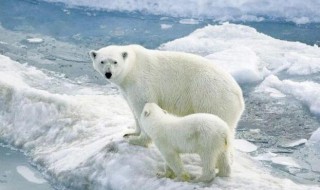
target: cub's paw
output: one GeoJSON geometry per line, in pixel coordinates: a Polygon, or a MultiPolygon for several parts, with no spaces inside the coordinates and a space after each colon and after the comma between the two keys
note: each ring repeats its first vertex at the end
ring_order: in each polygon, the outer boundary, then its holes
{"type": "Polygon", "coordinates": [[[176,177],[174,173],[169,173],[159,172],[156,174],[158,178],[167,178],[174,179],[176,177]]]}
{"type": "Polygon", "coordinates": [[[169,170],[165,171],[167,172],[159,172],[157,173],[157,177],[162,178],[164,177],[167,178],[173,179],[177,176],[174,174],[175,173],[169,170]]]}
{"type": "Polygon", "coordinates": [[[181,181],[187,182],[190,181],[191,177],[190,176],[187,172],[185,172],[181,174],[182,175],[177,178],[181,181]]]}

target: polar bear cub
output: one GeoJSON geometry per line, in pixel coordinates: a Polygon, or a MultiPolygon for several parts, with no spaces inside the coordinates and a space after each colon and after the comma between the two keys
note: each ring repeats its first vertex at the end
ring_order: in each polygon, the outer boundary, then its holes
{"type": "Polygon", "coordinates": [[[202,164],[202,175],[194,180],[197,182],[208,182],[214,179],[216,175],[215,168],[219,168],[218,176],[229,176],[231,171],[230,164],[230,149],[231,133],[229,127],[223,120],[216,116],[211,114],[201,113],[193,114],[182,117],[171,115],[154,103],[146,103],[140,117],[141,127],[153,141],[156,146],[160,151],[166,162],[165,177],[172,177],[177,176],[179,180],[186,181],[190,180],[190,176],[185,170],[179,155],[181,153],[194,153],[199,154],[202,164]]]}

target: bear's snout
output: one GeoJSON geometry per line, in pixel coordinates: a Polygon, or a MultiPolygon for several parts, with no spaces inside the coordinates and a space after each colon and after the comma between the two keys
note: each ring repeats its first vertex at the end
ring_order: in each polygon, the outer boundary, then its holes
{"type": "Polygon", "coordinates": [[[110,72],[106,72],[105,75],[107,79],[110,79],[112,75],[112,73],[110,72]]]}

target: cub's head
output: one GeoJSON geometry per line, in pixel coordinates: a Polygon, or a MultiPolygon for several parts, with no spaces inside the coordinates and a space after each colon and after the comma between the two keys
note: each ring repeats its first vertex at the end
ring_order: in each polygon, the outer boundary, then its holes
{"type": "Polygon", "coordinates": [[[141,115],[141,119],[145,119],[152,118],[158,116],[160,116],[164,114],[167,114],[167,111],[162,109],[163,108],[160,108],[157,104],[153,103],[146,103],[144,107],[141,115]]]}
{"type": "Polygon", "coordinates": [[[93,62],[93,66],[96,71],[100,73],[103,77],[112,82],[116,84],[120,84],[124,79],[130,70],[132,65],[131,61],[135,59],[135,53],[127,46],[107,46],[107,47],[99,49],[100,50],[90,50],[89,54],[93,62]]]}

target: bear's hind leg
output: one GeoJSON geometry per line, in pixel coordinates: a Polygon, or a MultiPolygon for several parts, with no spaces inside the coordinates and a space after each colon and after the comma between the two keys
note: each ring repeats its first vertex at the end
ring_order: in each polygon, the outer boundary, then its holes
{"type": "Polygon", "coordinates": [[[221,177],[226,177],[230,176],[231,171],[230,162],[230,152],[226,151],[224,152],[219,155],[217,163],[219,171],[217,175],[221,177]]]}

